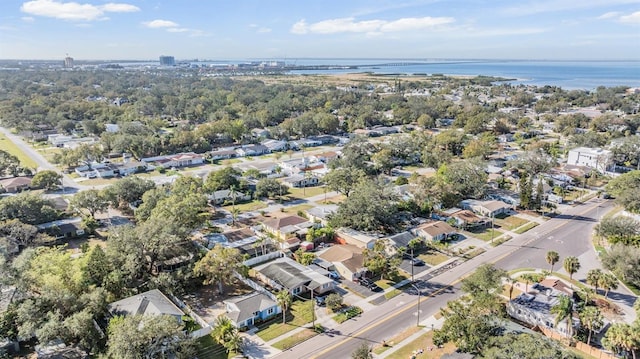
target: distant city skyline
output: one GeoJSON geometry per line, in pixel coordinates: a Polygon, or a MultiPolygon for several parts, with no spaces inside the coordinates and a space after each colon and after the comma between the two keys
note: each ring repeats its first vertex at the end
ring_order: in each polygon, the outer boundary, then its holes
{"type": "Polygon", "coordinates": [[[34,59],[63,60],[68,54],[76,60],[158,60],[160,55],[174,56],[176,60],[187,59],[264,59],[293,60],[297,58],[404,58],[423,59],[446,58],[471,59],[595,60],[640,60],[640,0],[526,0],[522,1],[500,0],[400,0],[378,1],[374,0],[324,1],[274,0],[268,2],[255,0],[219,1],[184,0],[179,1],[127,0],[109,2],[101,0],[1,0],[0,5],[0,59],[34,59]]]}

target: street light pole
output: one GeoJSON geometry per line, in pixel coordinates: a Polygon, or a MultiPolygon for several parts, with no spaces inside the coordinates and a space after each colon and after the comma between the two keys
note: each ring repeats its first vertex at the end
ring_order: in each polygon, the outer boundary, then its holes
{"type": "Polygon", "coordinates": [[[411,286],[415,289],[416,289],[418,295],[417,302],[417,324],[416,324],[419,328],[420,324],[420,300],[421,292],[417,286],[415,284],[411,283],[411,286]]]}

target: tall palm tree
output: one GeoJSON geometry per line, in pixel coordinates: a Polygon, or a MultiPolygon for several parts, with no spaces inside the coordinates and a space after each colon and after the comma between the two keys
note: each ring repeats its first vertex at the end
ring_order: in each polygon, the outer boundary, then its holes
{"type": "Polygon", "coordinates": [[[286,323],[286,313],[292,302],[292,298],[290,293],[285,289],[283,288],[277,293],[276,298],[278,303],[282,309],[283,319],[283,324],[286,323]]]}
{"type": "Polygon", "coordinates": [[[586,281],[589,285],[593,286],[595,289],[596,294],[597,294],[599,285],[602,281],[603,277],[603,273],[601,269],[592,269],[587,272],[586,281]]]}
{"type": "Polygon", "coordinates": [[[242,338],[237,330],[232,333],[230,333],[226,338],[226,342],[222,343],[225,348],[228,352],[233,352],[237,354],[240,353],[242,346],[243,343],[242,338]]]}
{"type": "Polygon", "coordinates": [[[572,331],[573,321],[573,302],[568,296],[563,294],[558,297],[558,304],[557,304],[551,308],[550,312],[556,315],[555,320],[555,325],[557,325],[564,320],[566,320],[566,329],[567,337],[569,337],[572,331]]]}
{"type": "Polygon", "coordinates": [[[603,343],[605,347],[617,353],[623,350],[628,353],[632,353],[632,358],[636,359],[636,352],[639,348],[640,344],[640,331],[637,323],[634,325],[623,323],[614,323],[607,331],[603,340],[603,343]]]}
{"type": "Polygon", "coordinates": [[[546,254],[545,258],[548,264],[550,264],[551,268],[550,271],[553,272],[554,265],[558,262],[560,258],[558,252],[554,251],[548,251],[546,254]]]}
{"type": "Polygon", "coordinates": [[[520,276],[521,279],[525,281],[525,293],[528,293],[528,285],[536,280],[536,278],[535,274],[531,273],[525,273],[520,276]]]}
{"type": "Polygon", "coordinates": [[[597,307],[593,306],[586,306],[583,310],[579,315],[582,326],[588,329],[587,345],[590,345],[590,342],[593,332],[601,329],[604,323],[602,314],[597,307]]]}
{"type": "MultiPolygon", "coordinates": [[[[607,298],[610,290],[614,289],[614,290],[618,288],[618,280],[615,275],[614,275],[610,273],[603,273],[602,279],[601,282],[602,287],[605,291],[605,298],[607,298]]],[[[640,303],[640,300],[635,302],[640,303]]]]}
{"type": "Polygon", "coordinates": [[[564,259],[563,266],[564,270],[568,273],[570,277],[570,281],[572,281],[572,277],[581,267],[581,265],[577,257],[573,256],[569,256],[564,259]]]}
{"type": "Polygon", "coordinates": [[[514,286],[514,284],[518,281],[510,276],[507,276],[505,280],[510,286],[509,291],[509,299],[511,302],[514,286]]]}
{"type": "Polygon", "coordinates": [[[237,329],[226,316],[220,314],[217,318],[213,327],[211,334],[214,340],[218,343],[222,345],[226,343],[228,339],[234,332],[237,333],[237,329]]]}

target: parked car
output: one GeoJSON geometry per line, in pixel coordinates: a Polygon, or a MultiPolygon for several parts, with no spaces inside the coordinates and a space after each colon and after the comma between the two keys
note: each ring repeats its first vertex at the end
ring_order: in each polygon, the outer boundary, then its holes
{"type": "Polygon", "coordinates": [[[418,258],[412,257],[411,254],[407,253],[405,253],[404,255],[403,253],[403,258],[406,259],[415,266],[424,266],[425,264],[426,263],[422,260],[418,258]]]}
{"type": "Polygon", "coordinates": [[[316,305],[320,306],[324,306],[326,304],[325,301],[326,298],[323,296],[317,296],[313,298],[315,299],[316,305]]]}
{"type": "Polygon", "coordinates": [[[375,283],[373,283],[371,280],[365,277],[358,279],[358,283],[363,286],[368,287],[375,283]]]}
{"type": "Polygon", "coordinates": [[[336,280],[340,279],[340,275],[335,271],[329,271],[327,275],[330,278],[336,280]]]}

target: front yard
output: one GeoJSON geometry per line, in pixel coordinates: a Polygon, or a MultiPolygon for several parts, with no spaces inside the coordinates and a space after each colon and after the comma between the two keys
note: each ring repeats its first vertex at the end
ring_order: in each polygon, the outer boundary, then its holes
{"type": "Polygon", "coordinates": [[[282,316],[280,315],[269,321],[258,326],[260,330],[256,334],[265,341],[269,341],[278,337],[292,330],[310,323],[313,319],[313,304],[311,301],[295,300],[292,304],[290,309],[286,316],[287,321],[284,325],[282,322],[282,316]]]}

